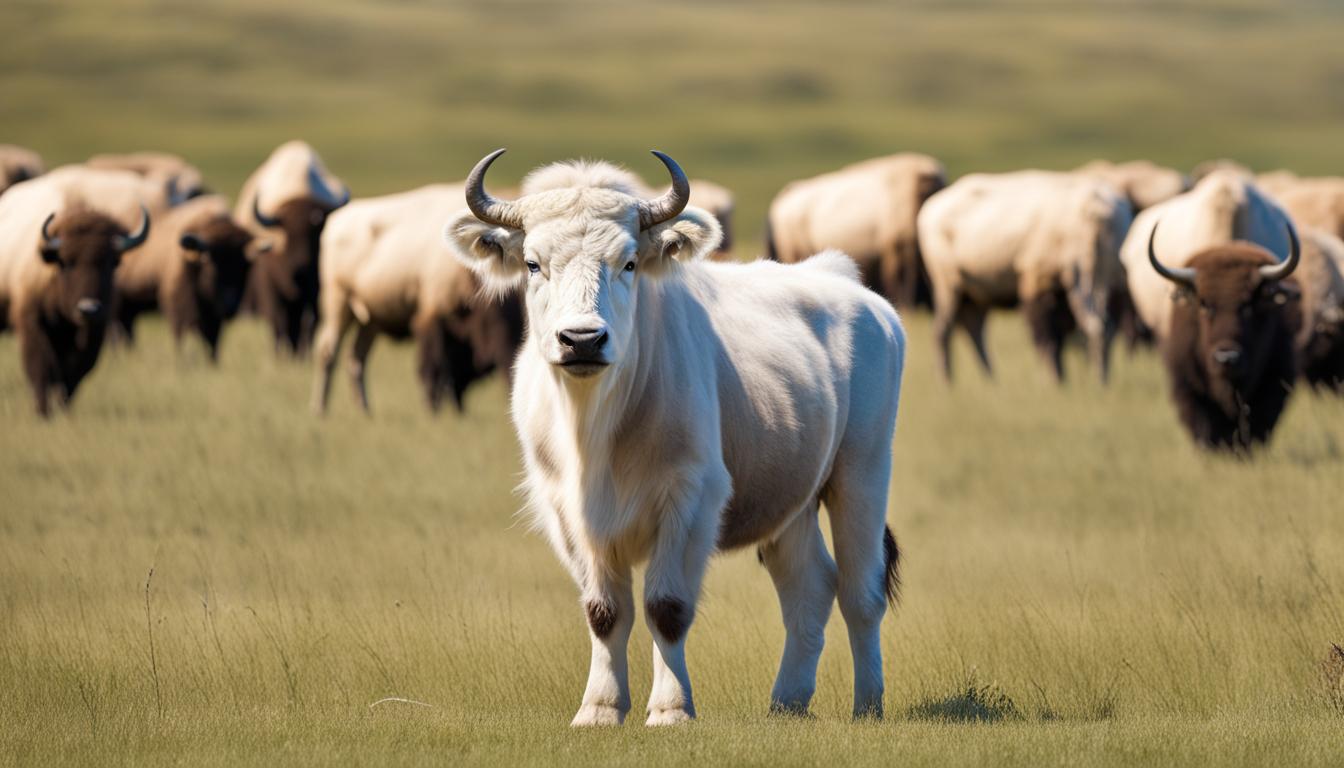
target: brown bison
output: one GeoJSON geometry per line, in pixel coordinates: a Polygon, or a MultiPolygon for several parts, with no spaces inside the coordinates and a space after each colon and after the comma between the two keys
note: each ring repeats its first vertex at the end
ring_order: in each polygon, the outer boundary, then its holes
{"type": "Polygon", "coordinates": [[[232,220],[226,199],[211,195],[192,199],[160,216],[145,246],[126,257],[116,273],[115,318],[128,339],[133,339],[133,325],[138,314],[158,308],[165,315],[178,345],[186,332],[193,330],[200,334],[207,347],[211,361],[217,360],[219,337],[224,322],[237,314],[253,257],[248,247],[254,236],[232,220]]]}
{"type": "Polygon", "coordinates": [[[65,194],[55,185],[34,180],[0,196],[0,318],[16,331],[23,368],[32,389],[38,415],[48,416],[53,391],[61,404],[67,404],[99,357],[113,292],[113,276],[122,254],[144,243],[149,231],[149,212],[142,207],[139,227],[133,234],[106,213],[68,204],[65,194]]]}
{"type": "Polygon", "coordinates": [[[317,319],[319,252],[320,237],[328,215],[348,202],[351,193],[343,182],[328,172],[314,148],[301,141],[290,141],[278,147],[245,183],[235,207],[235,220],[246,223],[257,238],[257,259],[249,281],[248,304],[272,326],[277,350],[299,355],[307,351],[317,319]]]}
{"type": "Polygon", "coordinates": [[[483,294],[479,278],[450,254],[442,236],[442,222],[464,205],[464,184],[436,184],[401,193],[355,201],[334,214],[322,235],[321,274],[321,319],[315,342],[316,371],[312,401],[313,412],[324,413],[339,347],[351,325],[357,328],[348,365],[358,404],[368,411],[365,361],[377,336],[413,337],[417,345],[418,369],[429,408],[436,411],[446,393],[461,411],[464,394],[471,383],[498,368],[507,378],[523,333],[521,303],[514,294],[499,299],[483,294]]]}
{"type": "Polygon", "coordinates": [[[1177,286],[1167,334],[1162,343],[1172,394],[1181,420],[1198,445],[1206,448],[1244,452],[1268,439],[1292,391],[1296,370],[1294,339],[1301,325],[1299,294],[1294,283],[1283,281],[1298,267],[1301,248],[1291,224],[1286,228],[1290,244],[1288,258],[1281,263],[1265,248],[1242,240],[1214,246],[1193,255],[1184,267],[1168,267],[1159,260],[1154,244],[1157,229],[1155,225],[1148,239],[1148,259],[1156,273],[1177,286]]]}
{"type": "Polygon", "coordinates": [[[800,262],[821,251],[832,248],[846,252],[859,264],[864,284],[900,307],[930,303],[928,279],[922,261],[916,219],[923,203],[946,185],[946,173],[940,161],[922,154],[903,153],[857,163],[830,173],[790,183],[772,200],[767,218],[766,251],[769,259],[790,263],[800,262]]]}
{"type": "Polygon", "coordinates": [[[1302,379],[1315,389],[1326,389],[1344,395],[1344,241],[1332,234],[1316,229],[1304,229],[1302,233],[1303,247],[1301,262],[1295,277],[1302,290],[1302,326],[1297,339],[1299,372],[1302,379]]]}
{"type": "Polygon", "coordinates": [[[0,193],[17,183],[39,176],[45,171],[41,157],[34,151],[14,145],[0,144],[0,193]]]}

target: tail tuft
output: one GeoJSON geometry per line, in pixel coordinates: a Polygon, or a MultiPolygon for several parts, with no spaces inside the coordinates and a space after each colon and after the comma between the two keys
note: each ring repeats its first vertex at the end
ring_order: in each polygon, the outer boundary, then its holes
{"type": "Polygon", "coordinates": [[[887,600],[890,606],[895,608],[899,602],[902,584],[899,570],[900,562],[900,551],[895,538],[889,526],[884,529],[883,546],[884,552],[885,574],[884,587],[887,600]]]}

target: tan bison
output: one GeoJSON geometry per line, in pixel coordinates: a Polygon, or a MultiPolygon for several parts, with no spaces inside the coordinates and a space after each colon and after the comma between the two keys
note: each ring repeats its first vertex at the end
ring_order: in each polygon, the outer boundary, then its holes
{"type": "Polygon", "coordinates": [[[0,144],[0,194],[16,183],[40,176],[45,170],[41,157],[35,152],[26,148],[14,145],[0,144]]]}
{"type": "Polygon", "coordinates": [[[445,392],[461,410],[466,389],[474,381],[497,368],[507,377],[522,334],[521,304],[514,294],[499,298],[483,294],[478,278],[452,255],[442,237],[442,222],[464,206],[464,187],[461,183],[433,185],[403,193],[355,201],[333,214],[322,236],[321,269],[321,319],[316,338],[316,375],[311,406],[317,414],[326,410],[333,371],[342,339],[351,326],[358,328],[348,362],[358,403],[366,412],[369,407],[365,383],[366,359],[378,334],[416,339],[419,373],[429,409],[436,411],[445,392]]]}
{"type": "Polygon", "coordinates": [[[833,248],[846,252],[860,265],[863,283],[899,306],[912,306],[926,300],[928,296],[915,217],[926,200],[946,184],[946,173],[940,161],[926,155],[905,153],[863,161],[830,173],[788,184],[771,202],[767,221],[766,246],[768,258],[787,263],[799,262],[820,251],[833,248]]]}
{"type": "Polygon", "coordinates": [[[163,196],[160,207],[169,207],[179,205],[194,197],[204,194],[206,190],[201,172],[179,156],[158,152],[137,152],[128,154],[100,154],[92,157],[84,164],[89,167],[104,170],[122,170],[135,173],[162,186],[163,196]]]}
{"type": "Polygon", "coordinates": [[[1109,350],[1114,330],[1107,311],[1108,300],[1123,277],[1117,253],[1132,219],[1132,205],[1110,184],[1087,175],[1043,171],[1026,171],[1004,174],[977,174],[966,176],[931,197],[918,215],[919,236],[933,292],[934,326],[943,373],[951,378],[950,335],[957,324],[970,335],[986,373],[992,370],[982,331],[990,308],[1022,306],[1037,347],[1058,380],[1063,380],[1062,349],[1067,335],[1076,327],[1087,337],[1089,354],[1103,380],[1107,377],[1109,350]]]}

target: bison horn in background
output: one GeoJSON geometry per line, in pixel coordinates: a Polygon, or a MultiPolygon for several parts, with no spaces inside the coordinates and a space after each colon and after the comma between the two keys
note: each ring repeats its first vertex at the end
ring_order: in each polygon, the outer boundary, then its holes
{"type": "Polygon", "coordinates": [[[141,204],[141,220],[140,225],[137,231],[125,237],[118,237],[115,242],[116,249],[120,251],[125,251],[130,250],[142,244],[148,236],[150,224],[150,216],[148,211],[144,204],[141,204]]]}
{"type": "Polygon", "coordinates": [[[672,187],[668,192],[656,199],[639,202],[640,229],[643,230],[667,221],[677,216],[686,208],[690,198],[690,188],[688,180],[684,172],[676,162],[659,150],[650,151],[664,164],[672,178],[672,187]]]}
{"type": "Polygon", "coordinates": [[[1151,264],[1158,274],[1174,283],[1190,288],[1194,288],[1195,274],[1195,268],[1169,268],[1163,265],[1156,256],[1154,242],[1159,222],[1155,223],[1150,235],[1148,246],[1148,257],[1151,264]]]}
{"type": "Polygon", "coordinates": [[[1300,243],[1293,226],[1289,222],[1287,229],[1290,245],[1290,253],[1286,260],[1278,264],[1262,266],[1258,269],[1263,279],[1271,281],[1279,281],[1289,276],[1297,267],[1300,256],[1300,243]]]}
{"type": "Polygon", "coordinates": [[[61,244],[60,239],[51,235],[49,231],[49,226],[56,217],[57,213],[53,212],[42,223],[41,234],[43,241],[43,247],[46,249],[56,250],[60,248],[61,244]]]}
{"type": "Polygon", "coordinates": [[[477,163],[468,176],[465,187],[465,193],[467,205],[476,218],[485,223],[515,229],[523,229],[523,220],[515,203],[496,199],[487,193],[484,188],[484,177],[490,166],[506,149],[500,148],[487,155],[477,163]]]}
{"type": "Polygon", "coordinates": [[[255,219],[261,226],[269,228],[280,226],[281,222],[278,219],[266,217],[261,211],[259,205],[259,193],[253,198],[253,214],[255,219]]]}

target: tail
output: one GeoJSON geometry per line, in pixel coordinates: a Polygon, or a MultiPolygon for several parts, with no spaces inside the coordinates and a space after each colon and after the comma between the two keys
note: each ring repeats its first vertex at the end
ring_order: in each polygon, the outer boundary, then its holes
{"type": "Polygon", "coordinates": [[[765,256],[770,261],[779,261],[778,253],[774,238],[769,215],[766,216],[763,233],[765,256]]]}
{"type": "Polygon", "coordinates": [[[894,609],[899,603],[902,584],[900,574],[900,551],[895,538],[889,526],[884,528],[883,544],[884,556],[884,590],[889,605],[894,609]]]}

